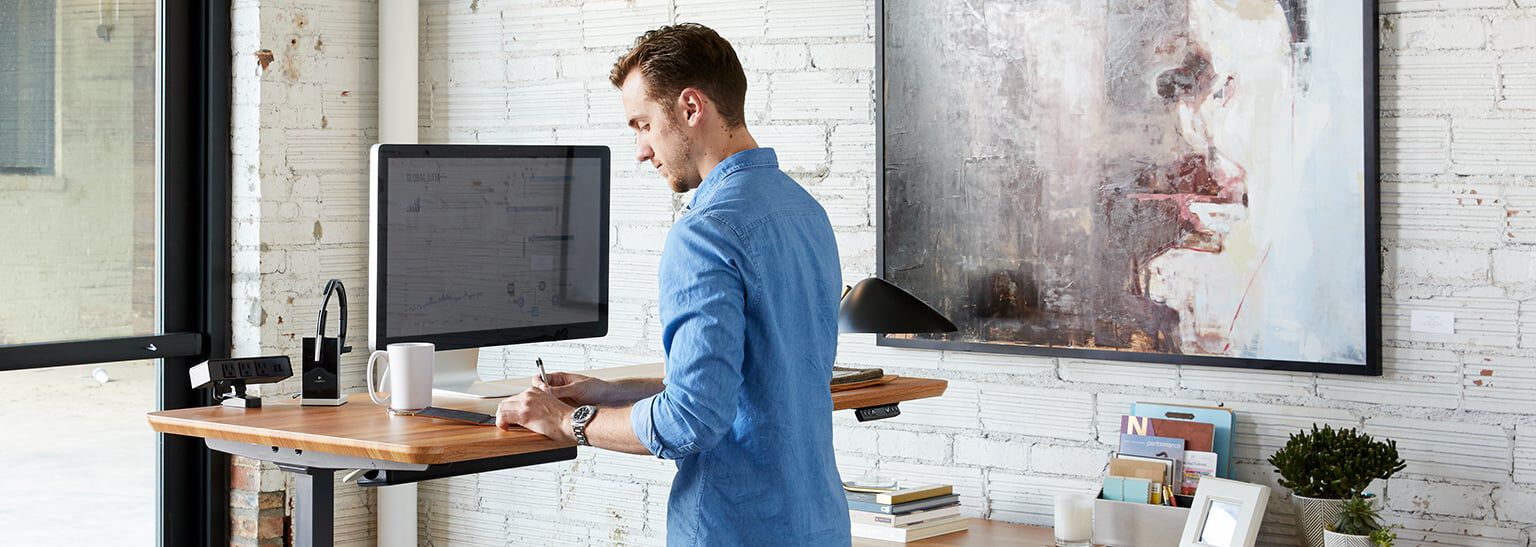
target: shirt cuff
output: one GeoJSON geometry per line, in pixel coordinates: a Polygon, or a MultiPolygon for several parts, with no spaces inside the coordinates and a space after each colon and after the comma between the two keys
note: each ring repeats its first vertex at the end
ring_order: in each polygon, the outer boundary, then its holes
{"type": "Polygon", "coordinates": [[[654,455],[660,455],[660,447],[656,440],[654,430],[653,409],[657,394],[640,400],[633,404],[630,418],[633,431],[642,445],[654,455]]]}
{"type": "Polygon", "coordinates": [[[632,406],[630,419],[633,431],[642,445],[659,458],[666,459],[679,459],[696,451],[694,443],[689,443],[677,450],[669,449],[663,440],[671,432],[674,438],[679,437],[677,427],[668,427],[670,423],[664,419],[658,423],[655,416],[656,408],[665,394],[665,391],[638,401],[632,406]]]}

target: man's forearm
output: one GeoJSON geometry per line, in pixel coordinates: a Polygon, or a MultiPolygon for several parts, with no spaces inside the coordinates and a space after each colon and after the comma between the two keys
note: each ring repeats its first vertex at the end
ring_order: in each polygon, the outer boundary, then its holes
{"type": "Polygon", "coordinates": [[[594,403],[604,406],[629,406],[640,400],[662,392],[665,386],[661,378],[627,378],[608,382],[609,388],[600,400],[594,403]]]}
{"type": "Polygon", "coordinates": [[[607,406],[600,408],[597,414],[587,426],[586,433],[589,444],[595,447],[637,455],[648,455],[652,454],[641,442],[633,430],[630,419],[632,403],[621,406],[607,406]]]}

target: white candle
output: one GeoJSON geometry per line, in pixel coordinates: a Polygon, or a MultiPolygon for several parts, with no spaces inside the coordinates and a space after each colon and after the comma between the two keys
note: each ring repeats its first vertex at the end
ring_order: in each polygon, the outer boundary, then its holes
{"type": "Polygon", "coordinates": [[[1057,494],[1054,499],[1054,534],[1058,545],[1088,544],[1092,536],[1093,498],[1083,494],[1057,494]]]}

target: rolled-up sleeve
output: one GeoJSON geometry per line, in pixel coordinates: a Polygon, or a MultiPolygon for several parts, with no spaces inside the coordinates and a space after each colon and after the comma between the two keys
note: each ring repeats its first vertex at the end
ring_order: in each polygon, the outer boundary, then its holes
{"type": "Polygon", "coordinates": [[[703,215],[684,216],[670,231],[660,266],[660,314],[663,324],[663,343],[666,354],[665,390],[635,403],[631,412],[632,427],[640,442],[659,458],[678,459],[712,447],[728,433],[735,419],[742,381],[742,365],[744,357],[744,317],[747,277],[741,269],[746,251],[739,236],[727,225],[703,215]]]}

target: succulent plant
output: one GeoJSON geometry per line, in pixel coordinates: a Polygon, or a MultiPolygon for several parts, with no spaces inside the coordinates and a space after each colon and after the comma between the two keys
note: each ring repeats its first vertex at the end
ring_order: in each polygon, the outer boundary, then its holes
{"type": "Polygon", "coordinates": [[[1358,496],[1352,496],[1344,501],[1339,508],[1339,512],[1331,529],[1336,533],[1360,536],[1368,536],[1383,528],[1378,510],[1371,503],[1369,499],[1358,496]]]}
{"type": "Polygon", "coordinates": [[[1400,458],[1393,440],[1378,441],[1352,428],[1334,429],[1326,425],[1320,428],[1315,423],[1310,432],[1303,430],[1290,436],[1287,444],[1267,459],[1280,472],[1279,484],[1292,490],[1294,494],[1310,498],[1343,499],[1361,495],[1373,480],[1389,478],[1406,467],[1405,462],[1400,458]]]}
{"type": "Polygon", "coordinates": [[[1372,542],[1378,547],[1393,547],[1395,541],[1398,537],[1392,530],[1396,525],[1380,528],[1372,532],[1369,537],[1372,542]]]}

